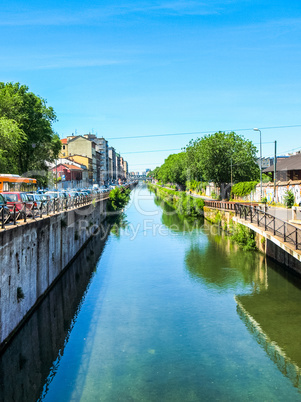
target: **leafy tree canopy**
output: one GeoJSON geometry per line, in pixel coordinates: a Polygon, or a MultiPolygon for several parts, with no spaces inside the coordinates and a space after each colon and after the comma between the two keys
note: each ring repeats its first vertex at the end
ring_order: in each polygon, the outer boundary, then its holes
{"type": "Polygon", "coordinates": [[[1,117],[0,120],[0,171],[9,173],[14,174],[18,174],[18,166],[15,155],[17,154],[26,140],[26,136],[24,132],[19,128],[17,124],[14,120],[1,117]]]}
{"type": "Polygon", "coordinates": [[[186,155],[185,151],[180,153],[171,155],[166,159],[164,163],[159,169],[156,175],[158,179],[163,181],[165,183],[169,182],[172,183],[176,183],[181,185],[185,184],[186,180],[186,155]]]}
{"type": "Polygon", "coordinates": [[[186,149],[188,164],[188,169],[191,173],[191,176],[196,179],[215,182],[216,184],[227,183],[231,183],[231,169],[232,171],[232,182],[257,180],[259,177],[259,168],[256,162],[256,148],[251,141],[247,140],[233,132],[230,133],[220,132],[211,135],[207,135],[202,138],[190,142],[186,149]]]}
{"type": "Polygon", "coordinates": [[[47,107],[45,100],[29,91],[27,86],[16,83],[6,83],[0,82],[0,139],[5,137],[5,141],[1,141],[0,146],[0,168],[2,173],[17,173],[21,174],[35,170],[47,170],[45,162],[51,162],[56,159],[61,148],[61,143],[57,134],[55,134],[52,128],[52,123],[56,120],[56,116],[52,107],[47,107]]]}
{"type": "Polygon", "coordinates": [[[171,183],[184,184],[187,180],[191,182],[196,179],[199,182],[214,182],[219,186],[223,183],[231,183],[231,171],[232,173],[232,182],[253,181],[259,180],[259,168],[256,162],[256,154],[257,150],[251,141],[247,140],[233,132],[230,133],[220,132],[211,135],[207,135],[200,139],[192,140],[186,147],[184,152],[170,155],[161,167],[157,167],[152,173],[153,177],[160,180],[165,183],[171,183]]]}

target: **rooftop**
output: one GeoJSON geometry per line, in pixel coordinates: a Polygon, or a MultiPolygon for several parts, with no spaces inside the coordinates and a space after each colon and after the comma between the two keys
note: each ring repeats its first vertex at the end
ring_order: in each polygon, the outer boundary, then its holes
{"type": "MultiPolygon", "coordinates": [[[[301,153],[298,154],[294,155],[293,155],[288,158],[283,159],[278,161],[277,163],[276,170],[277,172],[282,171],[301,170],[301,153]]],[[[266,169],[262,172],[273,172],[274,170],[274,166],[271,166],[266,169]]]]}

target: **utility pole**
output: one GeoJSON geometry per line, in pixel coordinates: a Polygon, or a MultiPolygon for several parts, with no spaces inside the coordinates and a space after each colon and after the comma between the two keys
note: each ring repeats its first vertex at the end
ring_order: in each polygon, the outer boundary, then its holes
{"type": "Polygon", "coordinates": [[[231,159],[231,189],[232,191],[233,179],[233,169],[232,160],[232,156],[231,159]]]}
{"type": "Polygon", "coordinates": [[[56,182],[55,187],[57,190],[57,178],[58,180],[57,171],[57,158],[56,160],[56,182]]]}
{"type": "Polygon", "coordinates": [[[274,202],[278,202],[276,200],[276,180],[277,164],[277,141],[275,141],[274,156],[274,202]]]}
{"type": "Polygon", "coordinates": [[[262,147],[261,134],[261,130],[259,128],[255,128],[252,130],[257,131],[260,133],[260,194],[261,200],[263,196],[262,187],[262,147]]]}

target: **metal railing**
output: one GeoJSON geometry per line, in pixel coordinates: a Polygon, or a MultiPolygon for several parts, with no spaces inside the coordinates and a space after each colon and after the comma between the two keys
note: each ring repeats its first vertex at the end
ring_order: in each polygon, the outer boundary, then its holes
{"type": "Polygon", "coordinates": [[[33,202],[17,202],[8,204],[5,206],[0,206],[0,228],[4,230],[7,226],[16,225],[20,223],[34,220],[58,213],[78,208],[109,197],[109,193],[103,193],[99,194],[93,194],[86,196],[81,196],[65,198],[58,198],[45,201],[33,202]]]}
{"type": "Polygon", "coordinates": [[[210,201],[206,200],[204,205],[213,208],[227,210],[235,212],[235,216],[239,216],[239,218],[250,222],[264,229],[264,231],[270,232],[272,235],[280,237],[285,242],[292,244],[295,248],[297,250],[301,249],[301,229],[268,213],[263,209],[259,208],[258,204],[252,205],[232,202],[214,201],[210,201]]]}

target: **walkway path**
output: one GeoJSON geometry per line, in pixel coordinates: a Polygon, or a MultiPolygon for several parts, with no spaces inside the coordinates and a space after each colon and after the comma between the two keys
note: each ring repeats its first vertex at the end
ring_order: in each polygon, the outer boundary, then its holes
{"type": "MultiPolygon", "coordinates": [[[[292,209],[282,208],[284,207],[279,207],[267,206],[266,211],[269,214],[275,217],[284,221],[289,222],[292,220],[292,209]]],[[[201,198],[205,200],[209,200],[216,201],[211,198],[212,197],[203,196],[196,194],[187,192],[187,194],[195,198],[201,198]]],[[[297,212],[297,220],[300,220],[300,224],[298,224],[294,222],[294,225],[297,225],[301,227],[301,207],[298,207],[297,212]]]]}

